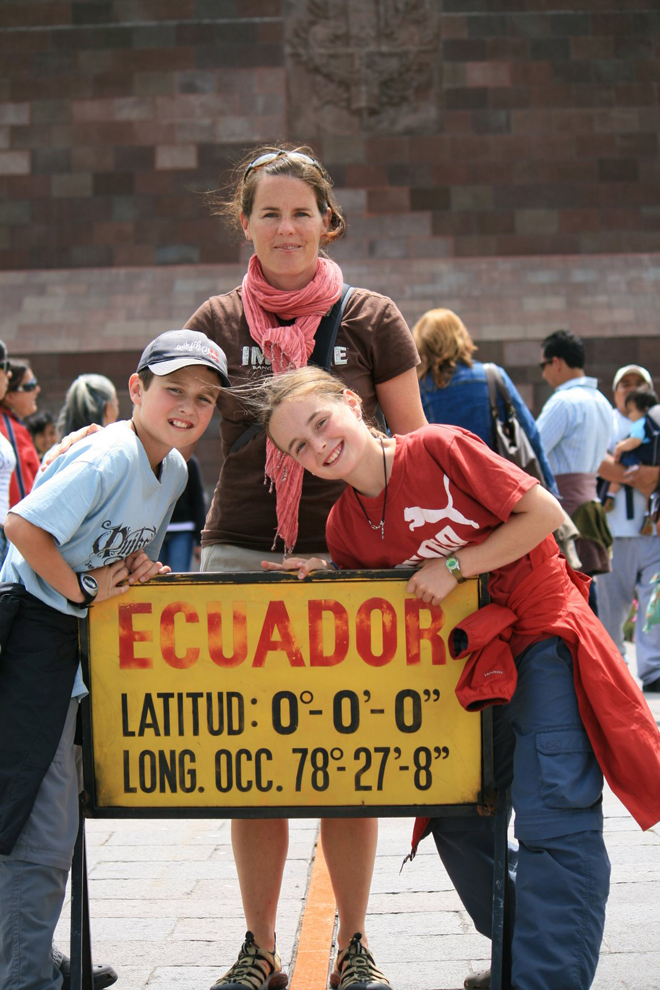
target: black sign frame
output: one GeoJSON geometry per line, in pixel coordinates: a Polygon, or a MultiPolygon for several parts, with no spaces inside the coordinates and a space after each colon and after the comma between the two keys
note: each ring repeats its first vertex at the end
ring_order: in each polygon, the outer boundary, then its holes
{"type": "MultiPolygon", "coordinates": [[[[488,708],[481,713],[481,787],[478,801],[463,804],[373,805],[364,806],[348,805],[329,807],[323,805],[246,807],[224,805],[195,807],[190,805],[179,807],[170,805],[161,807],[104,806],[98,802],[95,772],[93,719],[91,710],[90,641],[88,619],[80,626],[80,649],[85,682],[90,688],[90,693],[81,704],[83,738],[84,796],[84,811],[87,818],[240,818],[255,819],[288,817],[293,818],[340,817],[388,817],[481,816],[494,814],[496,798],[495,791],[492,721],[492,711],[488,708]]],[[[279,572],[240,572],[236,573],[198,573],[165,575],[153,579],[150,584],[181,586],[219,584],[281,584],[299,580],[290,574],[279,572]]],[[[332,571],[308,577],[307,582],[321,581],[392,582],[403,583],[416,572],[412,569],[332,571]]],[[[485,579],[479,581],[478,598],[479,608],[487,601],[485,579]]]]}

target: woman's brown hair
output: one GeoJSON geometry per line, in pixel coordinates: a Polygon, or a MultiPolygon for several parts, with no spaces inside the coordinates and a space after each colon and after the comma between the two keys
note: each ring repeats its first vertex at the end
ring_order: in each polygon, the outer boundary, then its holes
{"type": "Polygon", "coordinates": [[[309,146],[297,146],[286,143],[280,146],[265,145],[255,148],[240,161],[231,172],[229,181],[224,188],[208,192],[205,198],[213,216],[222,216],[237,232],[242,233],[241,216],[250,217],[258,184],[262,175],[277,176],[288,176],[302,180],[312,189],[320,214],[325,217],[329,208],[330,216],[328,229],[322,237],[322,244],[328,244],[342,237],[346,227],[341,208],[334,194],[332,179],[309,146]],[[265,162],[249,167],[255,162],[262,157],[266,158],[265,162]]]}
{"type": "Polygon", "coordinates": [[[414,326],[412,332],[422,363],[416,368],[420,379],[429,372],[438,388],[444,388],[452,378],[457,364],[462,363],[472,367],[472,355],[478,349],[461,319],[452,310],[440,308],[427,311],[414,326]]]}

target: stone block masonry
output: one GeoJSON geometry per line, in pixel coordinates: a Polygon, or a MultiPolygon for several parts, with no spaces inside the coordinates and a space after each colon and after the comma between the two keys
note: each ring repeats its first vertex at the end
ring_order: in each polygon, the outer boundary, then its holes
{"type": "MultiPolygon", "coordinates": [[[[546,395],[537,369],[538,344],[546,333],[565,325],[588,338],[590,370],[607,383],[615,366],[634,359],[660,373],[657,319],[660,260],[660,10],[656,1],[569,0],[408,0],[405,4],[368,0],[176,0],[5,0],[0,9],[0,333],[13,351],[31,356],[45,386],[40,405],[56,410],[71,379],[81,372],[110,367],[121,390],[144,342],[163,330],[180,325],[207,296],[240,283],[247,257],[244,243],[209,214],[201,193],[222,184],[228,168],[259,142],[311,142],[332,174],[348,222],[347,236],[332,249],[348,280],[394,297],[411,324],[430,306],[446,305],[460,313],[480,345],[479,356],[504,363],[536,412],[546,395]]],[[[218,444],[204,441],[209,483],[217,476],[218,444]]]]}
{"type": "Polygon", "coordinates": [[[6,1],[0,9],[0,201],[26,203],[40,225],[39,236],[26,239],[21,220],[5,216],[0,222],[0,270],[228,262],[239,261],[239,246],[220,225],[210,227],[200,191],[215,187],[228,166],[254,144],[288,139],[314,143],[340,188],[363,197],[364,209],[353,214],[344,257],[386,259],[649,252],[660,248],[660,183],[658,177],[660,10],[651,0],[632,0],[616,11],[609,0],[594,0],[549,11],[547,1],[412,0],[402,5],[351,0],[325,5],[303,0],[181,0],[90,0],[6,1]],[[86,209],[91,196],[105,215],[102,227],[89,227],[86,209]],[[134,197],[139,220],[125,216],[125,197],[134,197]],[[403,229],[417,222],[421,231],[413,238],[403,229]],[[165,215],[175,219],[167,226],[154,222],[165,215]]]}

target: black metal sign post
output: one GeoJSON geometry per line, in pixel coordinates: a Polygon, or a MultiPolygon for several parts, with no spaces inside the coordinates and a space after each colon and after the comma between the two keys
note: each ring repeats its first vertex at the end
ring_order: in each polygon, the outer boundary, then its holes
{"type": "Polygon", "coordinates": [[[71,990],[93,990],[90,919],[89,914],[85,830],[85,808],[81,800],[79,825],[72,863],[71,878],[71,936],[70,940],[71,978],[71,990]]]}
{"type": "MultiPolygon", "coordinates": [[[[83,705],[83,749],[86,817],[366,817],[495,814],[491,716],[465,713],[453,693],[464,663],[450,659],[445,645],[449,630],[481,604],[478,582],[461,584],[439,609],[404,594],[410,571],[321,572],[302,583],[289,574],[260,573],[168,575],[94,607],[80,637],[88,696],[83,705]]],[[[84,826],[82,815],[72,874],[72,990],[92,990],[84,826]]],[[[506,854],[506,808],[499,809],[493,927],[493,990],[507,990],[502,975],[506,854]]]]}

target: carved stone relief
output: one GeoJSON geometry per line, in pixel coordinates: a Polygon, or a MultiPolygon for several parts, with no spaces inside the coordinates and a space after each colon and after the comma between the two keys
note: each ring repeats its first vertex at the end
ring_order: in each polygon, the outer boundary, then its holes
{"type": "Polygon", "coordinates": [[[328,134],[345,135],[371,133],[399,134],[424,133],[433,130],[437,124],[440,59],[437,1],[431,0],[287,0],[285,45],[288,83],[289,131],[292,136],[306,138],[328,134]]]}

